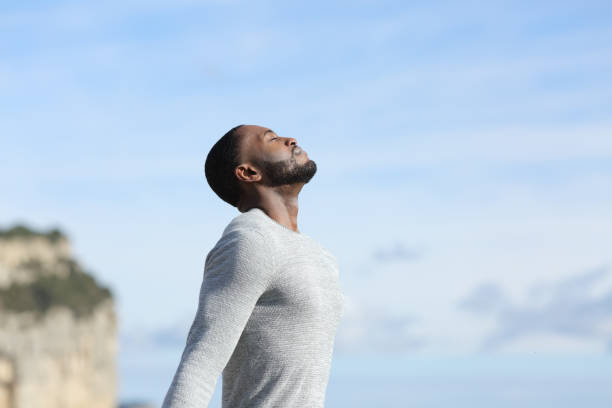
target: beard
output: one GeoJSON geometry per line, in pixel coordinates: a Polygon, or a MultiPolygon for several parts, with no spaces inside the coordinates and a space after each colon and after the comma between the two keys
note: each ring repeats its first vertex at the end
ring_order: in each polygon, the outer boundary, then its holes
{"type": "Polygon", "coordinates": [[[302,183],[308,183],[317,171],[316,163],[312,160],[308,160],[305,164],[298,164],[295,159],[295,156],[290,159],[276,162],[261,161],[259,164],[266,175],[267,182],[264,184],[273,187],[291,184],[302,183]]]}

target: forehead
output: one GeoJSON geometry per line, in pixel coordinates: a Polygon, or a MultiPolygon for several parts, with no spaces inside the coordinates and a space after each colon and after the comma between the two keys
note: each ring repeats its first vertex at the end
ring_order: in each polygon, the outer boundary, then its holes
{"type": "Polygon", "coordinates": [[[245,125],[240,129],[242,134],[243,138],[248,139],[250,141],[263,140],[267,136],[276,134],[270,129],[266,127],[253,125],[245,125]]]}
{"type": "Polygon", "coordinates": [[[246,160],[254,155],[258,156],[263,148],[265,148],[264,139],[275,134],[272,130],[266,127],[253,125],[245,125],[239,129],[241,139],[241,143],[242,158],[246,160]]]}

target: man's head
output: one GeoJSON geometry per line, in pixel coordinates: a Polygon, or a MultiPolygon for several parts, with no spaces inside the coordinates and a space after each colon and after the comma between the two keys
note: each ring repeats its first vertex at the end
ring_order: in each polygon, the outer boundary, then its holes
{"type": "Polygon", "coordinates": [[[273,131],[264,127],[252,125],[241,125],[231,129],[213,146],[207,157],[205,165],[205,172],[208,183],[216,194],[223,200],[233,206],[237,207],[243,193],[257,185],[261,187],[273,188],[289,185],[295,185],[300,187],[309,182],[316,172],[316,163],[308,158],[307,153],[297,146],[297,141],[292,138],[280,137],[273,131]]]}

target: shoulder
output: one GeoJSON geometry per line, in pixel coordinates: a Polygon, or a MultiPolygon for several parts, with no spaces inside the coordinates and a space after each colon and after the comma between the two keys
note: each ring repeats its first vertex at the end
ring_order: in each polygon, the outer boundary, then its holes
{"type": "Polygon", "coordinates": [[[240,214],[231,220],[231,221],[224,229],[221,236],[215,245],[208,254],[207,258],[225,258],[225,254],[231,257],[243,255],[252,259],[270,259],[273,255],[273,245],[270,241],[269,234],[266,233],[265,226],[257,216],[258,215],[250,212],[240,214]]]}
{"type": "Polygon", "coordinates": [[[253,230],[258,232],[263,235],[266,229],[267,225],[265,221],[261,216],[260,209],[255,208],[248,211],[241,213],[233,218],[223,231],[223,235],[229,232],[239,229],[253,230]]]}
{"type": "Polygon", "coordinates": [[[204,274],[210,279],[231,279],[238,277],[258,280],[267,283],[274,275],[276,268],[275,254],[270,243],[263,232],[252,226],[239,223],[230,223],[224,230],[222,235],[206,257],[204,274]]]}
{"type": "Polygon", "coordinates": [[[270,224],[262,217],[262,213],[257,208],[252,210],[242,213],[233,218],[223,231],[220,241],[230,240],[239,242],[241,244],[245,244],[254,243],[258,246],[265,247],[266,250],[272,251],[275,246],[275,236],[273,232],[270,228],[270,224]]]}
{"type": "Polygon", "coordinates": [[[264,235],[261,231],[254,229],[241,226],[242,227],[226,228],[221,236],[211,251],[211,254],[230,252],[233,253],[237,252],[246,253],[253,256],[264,255],[269,255],[271,252],[271,248],[264,235]]]}

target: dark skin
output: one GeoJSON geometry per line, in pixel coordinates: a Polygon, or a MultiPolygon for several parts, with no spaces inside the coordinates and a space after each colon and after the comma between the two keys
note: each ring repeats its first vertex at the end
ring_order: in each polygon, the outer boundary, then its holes
{"type": "Polygon", "coordinates": [[[235,174],[239,181],[242,192],[241,198],[237,206],[239,211],[243,213],[254,207],[261,208],[270,218],[294,231],[299,232],[297,225],[298,205],[298,196],[305,183],[296,183],[270,187],[266,182],[266,175],[256,163],[262,161],[275,162],[294,158],[297,164],[303,164],[309,161],[307,153],[297,146],[297,140],[289,137],[281,137],[268,128],[254,125],[245,125],[236,130],[241,139],[240,144],[240,164],[235,169],[235,174]]]}

